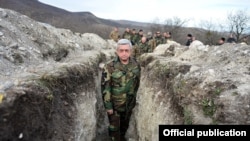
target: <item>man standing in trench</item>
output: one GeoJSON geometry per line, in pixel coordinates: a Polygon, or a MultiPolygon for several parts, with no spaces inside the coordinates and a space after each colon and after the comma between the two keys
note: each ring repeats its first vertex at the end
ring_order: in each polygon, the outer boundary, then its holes
{"type": "Polygon", "coordinates": [[[104,106],[108,115],[109,123],[109,135],[111,141],[121,141],[125,140],[125,134],[128,128],[131,115],[136,103],[136,95],[139,87],[140,81],[141,69],[139,63],[135,59],[131,57],[132,51],[132,45],[130,41],[126,39],[120,39],[117,44],[116,53],[117,56],[112,60],[105,64],[102,72],[101,85],[104,106]]]}

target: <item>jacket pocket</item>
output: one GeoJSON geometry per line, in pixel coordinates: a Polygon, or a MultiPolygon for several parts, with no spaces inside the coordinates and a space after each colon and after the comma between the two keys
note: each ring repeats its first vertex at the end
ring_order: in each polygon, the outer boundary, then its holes
{"type": "Polygon", "coordinates": [[[119,71],[114,71],[111,76],[113,85],[116,86],[120,86],[121,80],[122,75],[123,77],[123,72],[119,71]]]}

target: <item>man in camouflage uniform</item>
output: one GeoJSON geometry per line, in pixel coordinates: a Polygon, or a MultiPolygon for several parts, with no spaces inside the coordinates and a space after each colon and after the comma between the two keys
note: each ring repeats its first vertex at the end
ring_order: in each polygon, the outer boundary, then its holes
{"type": "Polygon", "coordinates": [[[120,37],[118,30],[117,26],[116,28],[115,26],[112,32],[111,30],[110,36],[109,34],[110,39],[114,40],[116,43],[120,37]]]}
{"type": "Polygon", "coordinates": [[[150,50],[153,52],[156,46],[155,40],[152,34],[152,32],[148,32],[147,35],[147,40],[150,50]]]}
{"type": "Polygon", "coordinates": [[[141,28],[138,33],[134,34],[136,35],[134,36],[133,37],[131,40],[134,44],[134,45],[138,44],[143,36],[143,31],[141,28]]]}
{"type": "Polygon", "coordinates": [[[187,38],[186,36],[187,40],[187,41],[185,45],[187,46],[191,46],[189,45],[193,42],[193,38],[192,34],[187,34],[187,38]]]}
{"type": "Polygon", "coordinates": [[[131,42],[127,39],[119,39],[116,51],[117,57],[105,64],[102,72],[101,87],[104,105],[108,115],[110,125],[109,126],[109,136],[112,141],[118,141],[125,140],[124,136],[128,128],[131,115],[132,111],[135,106],[136,102],[136,95],[139,87],[141,70],[140,66],[131,56],[132,50],[132,46],[131,42]]]}
{"type": "Polygon", "coordinates": [[[144,36],[143,36],[137,45],[135,45],[133,49],[134,49],[133,53],[135,58],[138,59],[139,56],[145,53],[148,53],[153,52],[151,47],[148,42],[146,37],[144,36]]]}
{"type": "Polygon", "coordinates": [[[127,27],[122,35],[122,38],[127,39],[130,41],[131,41],[131,30],[128,28],[127,27]]]}
{"type": "Polygon", "coordinates": [[[171,34],[172,36],[171,32],[164,32],[163,35],[162,39],[163,37],[163,44],[167,44],[169,40],[170,42],[172,39],[172,38],[171,34]]]}
{"type": "Polygon", "coordinates": [[[130,41],[131,41],[132,45],[135,45],[135,41],[134,40],[136,37],[137,36],[136,29],[132,29],[130,41]]]}
{"type": "MultiPolygon", "coordinates": [[[[159,45],[164,43],[164,41],[160,32],[161,31],[157,31],[156,34],[155,41],[155,46],[156,44],[155,48],[156,47],[159,45]]],[[[154,47],[153,51],[155,49],[154,47]]]]}

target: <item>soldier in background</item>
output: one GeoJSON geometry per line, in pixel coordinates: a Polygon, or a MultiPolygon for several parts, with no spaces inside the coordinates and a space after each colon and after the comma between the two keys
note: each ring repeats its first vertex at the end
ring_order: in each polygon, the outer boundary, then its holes
{"type": "Polygon", "coordinates": [[[232,32],[227,39],[227,43],[236,43],[236,38],[235,40],[234,36],[232,32]]]}
{"type": "Polygon", "coordinates": [[[170,32],[166,32],[165,39],[166,37],[166,44],[168,41],[172,41],[173,40],[172,37],[172,33],[170,32]]]}
{"type": "Polygon", "coordinates": [[[131,30],[128,28],[127,27],[122,35],[123,40],[124,39],[129,39],[127,40],[131,41],[131,30]]]}
{"type": "Polygon", "coordinates": [[[187,34],[187,41],[185,45],[188,46],[190,46],[191,42],[192,44],[193,38],[192,34],[187,34]]]}
{"type": "Polygon", "coordinates": [[[132,45],[130,41],[126,39],[120,39],[117,46],[116,53],[117,56],[112,60],[106,63],[102,71],[101,86],[101,90],[103,98],[104,106],[108,115],[109,121],[109,136],[112,141],[120,141],[125,140],[125,134],[128,128],[131,115],[136,103],[136,97],[140,82],[140,76],[141,70],[140,66],[136,60],[131,57],[132,49],[132,45]]]}
{"type": "Polygon", "coordinates": [[[136,34],[132,40],[134,43],[134,45],[138,44],[141,39],[143,36],[143,30],[141,28],[137,34],[136,32],[136,34]]]}
{"type": "Polygon", "coordinates": [[[218,40],[217,45],[223,45],[225,43],[225,39],[226,38],[222,37],[218,40]]]}
{"type": "Polygon", "coordinates": [[[131,35],[131,39],[130,40],[133,46],[134,44],[135,46],[135,40],[137,35],[136,30],[137,29],[132,29],[131,35]]]}
{"type": "Polygon", "coordinates": [[[145,53],[153,52],[152,51],[152,49],[148,43],[147,39],[144,35],[139,42],[139,43],[135,45],[133,49],[134,49],[134,56],[137,60],[139,56],[145,53]]]}
{"type": "Polygon", "coordinates": [[[115,26],[114,28],[111,32],[109,36],[109,38],[115,41],[116,43],[120,37],[118,30],[117,26],[116,28],[115,26]]]}
{"type": "Polygon", "coordinates": [[[155,40],[156,46],[155,46],[156,48],[159,44],[163,44],[164,42],[164,40],[163,39],[160,31],[157,31],[156,33],[155,40]]]}
{"type": "Polygon", "coordinates": [[[147,35],[147,41],[150,48],[150,51],[153,52],[156,46],[155,40],[152,34],[152,32],[148,32],[147,35]]]}

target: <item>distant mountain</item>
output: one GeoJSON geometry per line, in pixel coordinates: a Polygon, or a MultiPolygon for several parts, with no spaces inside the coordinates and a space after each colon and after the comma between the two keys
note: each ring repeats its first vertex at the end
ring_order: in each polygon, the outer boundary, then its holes
{"type": "Polygon", "coordinates": [[[116,26],[120,28],[124,28],[129,27],[138,28],[146,27],[147,23],[134,22],[134,21],[121,20],[115,21],[117,20],[111,20],[99,18],[90,12],[71,12],[52,6],[42,3],[37,0],[0,0],[0,6],[1,8],[10,9],[18,12],[22,14],[26,15],[35,20],[42,22],[47,23],[59,28],[64,28],[72,30],[74,32],[84,33],[87,32],[95,33],[103,37],[108,37],[108,35],[112,29],[112,27],[116,26]]]}
{"type": "Polygon", "coordinates": [[[140,27],[146,27],[150,25],[150,23],[140,22],[125,20],[116,20],[114,21],[122,25],[130,25],[140,27]]]}

